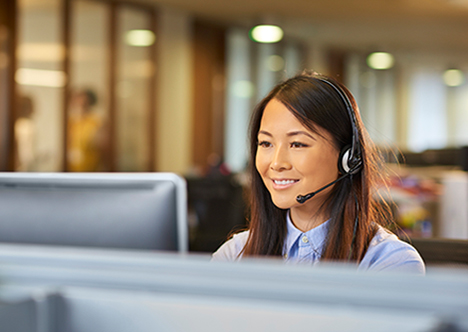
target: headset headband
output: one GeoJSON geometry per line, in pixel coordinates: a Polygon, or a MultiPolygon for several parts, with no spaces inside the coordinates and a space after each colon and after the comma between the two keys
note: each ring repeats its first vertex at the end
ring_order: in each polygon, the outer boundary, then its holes
{"type": "MultiPolygon", "coordinates": [[[[326,79],[322,78],[316,78],[319,80],[327,84],[335,90],[340,97],[344,103],[348,113],[350,120],[352,128],[352,138],[351,147],[348,153],[348,148],[346,151],[342,151],[342,156],[345,156],[348,170],[345,172],[353,174],[357,172],[361,169],[362,165],[361,150],[360,146],[359,133],[356,123],[356,119],[353,107],[346,93],[339,87],[330,81],[326,79]]],[[[342,162],[345,164],[345,161],[342,162]]]]}

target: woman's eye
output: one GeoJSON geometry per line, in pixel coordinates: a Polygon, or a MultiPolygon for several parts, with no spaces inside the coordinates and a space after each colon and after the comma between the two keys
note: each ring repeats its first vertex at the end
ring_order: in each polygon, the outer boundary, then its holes
{"type": "Polygon", "coordinates": [[[271,143],[266,141],[261,141],[257,144],[262,147],[267,148],[271,146],[271,143]]]}
{"type": "Polygon", "coordinates": [[[296,148],[307,147],[308,145],[303,143],[297,142],[292,142],[291,145],[291,147],[296,148]]]}

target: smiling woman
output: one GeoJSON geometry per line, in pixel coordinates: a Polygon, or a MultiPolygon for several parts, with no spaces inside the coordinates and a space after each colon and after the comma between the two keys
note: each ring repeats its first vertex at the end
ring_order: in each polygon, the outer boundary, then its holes
{"type": "Polygon", "coordinates": [[[359,269],[405,271],[424,274],[425,268],[419,253],[412,247],[401,241],[384,227],[391,222],[390,215],[381,204],[375,204],[374,195],[378,183],[383,183],[376,153],[365,132],[357,106],[351,94],[345,87],[329,78],[309,73],[303,73],[276,86],[256,108],[252,116],[250,132],[250,149],[252,186],[251,213],[249,229],[233,236],[213,256],[213,260],[236,260],[246,256],[282,256],[289,261],[315,264],[321,261],[342,261],[355,262],[359,269]]]}
{"type": "MultiPolygon", "coordinates": [[[[335,180],[339,174],[337,163],[339,151],[333,142],[332,136],[323,128],[317,127],[315,133],[307,128],[291,113],[287,107],[275,98],[265,108],[261,122],[258,138],[258,148],[256,156],[256,168],[271,196],[273,203],[281,209],[289,209],[293,208],[292,212],[298,208],[311,211],[312,218],[304,219],[305,225],[296,224],[300,230],[306,231],[320,224],[326,220],[326,216],[319,212],[318,208],[324,201],[331,191],[332,186],[319,193],[315,198],[302,205],[296,200],[297,196],[309,192],[313,189],[321,187],[335,180]]],[[[297,217],[297,222],[301,221],[297,217]]]]}

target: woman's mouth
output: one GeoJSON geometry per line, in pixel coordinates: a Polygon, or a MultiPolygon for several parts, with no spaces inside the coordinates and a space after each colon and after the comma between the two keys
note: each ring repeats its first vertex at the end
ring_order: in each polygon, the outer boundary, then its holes
{"type": "Polygon", "coordinates": [[[284,189],[289,187],[298,182],[300,180],[288,179],[272,179],[274,189],[284,189]]]}

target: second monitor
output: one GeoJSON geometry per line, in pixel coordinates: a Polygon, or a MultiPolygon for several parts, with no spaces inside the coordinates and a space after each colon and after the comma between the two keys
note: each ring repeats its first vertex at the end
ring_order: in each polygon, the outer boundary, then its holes
{"type": "Polygon", "coordinates": [[[0,173],[0,242],[128,249],[149,250],[165,250],[185,252],[188,250],[188,241],[186,184],[184,179],[172,173],[0,173]]]}

